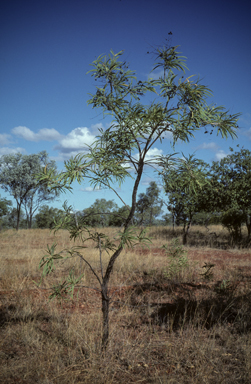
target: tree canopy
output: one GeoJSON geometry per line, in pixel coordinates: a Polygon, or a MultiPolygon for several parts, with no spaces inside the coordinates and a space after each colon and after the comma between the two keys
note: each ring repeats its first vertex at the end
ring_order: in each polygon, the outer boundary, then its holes
{"type": "MultiPolygon", "coordinates": [[[[95,93],[90,95],[89,104],[96,108],[101,108],[104,114],[110,114],[113,118],[113,122],[108,129],[102,130],[87,154],[80,154],[65,163],[65,170],[59,175],[46,170],[41,178],[50,188],[71,189],[71,183],[76,180],[80,183],[88,181],[95,187],[109,188],[118,196],[125,206],[128,206],[119,195],[116,189],[116,184],[121,184],[128,176],[133,179],[130,207],[122,229],[118,234],[116,244],[112,238],[108,240],[106,235],[102,233],[91,232],[88,228],[69,227],[72,238],[80,237],[84,243],[83,230],[86,234],[86,239],[92,238],[97,244],[100,254],[100,274],[92,267],[88,255],[84,256],[79,253],[79,249],[68,251],[71,256],[77,255],[85,261],[99,282],[102,301],[103,325],[103,335],[102,344],[104,348],[107,344],[109,332],[109,311],[110,299],[108,287],[115,262],[124,248],[146,240],[144,232],[137,234],[131,226],[136,209],[137,193],[145,166],[149,166],[163,163],[163,159],[150,157],[150,151],[158,140],[162,142],[167,133],[171,134],[175,144],[179,140],[188,142],[197,130],[210,126],[214,130],[223,137],[236,137],[237,123],[239,114],[231,115],[222,107],[207,104],[207,99],[213,93],[197,79],[185,75],[186,68],[185,59],[178,51],[178,47],[170,47],[164,46],[156,49],[154,53],[156,61],[153,65],[153,70],[160,69],[162,74],[158,79],[138,80],[134,71],[130,70],[126,61],[122,60],[123,50],[115,54],[112,50],[109,55],[101,55],[91,64],[93,68],[90,72],[97,84],[95,93]],[[109,259],[104,270],[102,262],[102,251],[108,251],[109,259]],[[145,104],[147,94],[153,101],[149,104],[145,104]]],[[[48,267],[44,272],[49,271],[55,250],[51,248],[51,255],[44,262],[48,267]]],[[[165,160],[165,165],[173,159],[173,151],[165,160]]],[[[195,180],[191,179],[189,187],[193,188],[195,180]]]]}
{"type": "Polygon", "coordinates": [[[193,154],[186,158],[183,154],[183,159],[171,167],[163,165],[163,169],[161,173],[163,181],[164,190],[168,198],[167,208],[171,212],[173,219],[177,225],[182,224],[183,226],[183,244],[186,244],[187,235],[193,218],[196,213],[205,210],[207,207],[208,200],[206,194],[203,193],[203,189],[208,182],[209,173],[208,166],[203,160],[196,159],[193,154]],[[191,183],[194,184],[192,188],[190,187],[191,183]]]}
{"type": "Polygon", "coordinates": [[[213,162],[211,169],[211,183],[213,187],[213,191],[211,194],[211,199],[212,205],[211,210],[215,210],[222,213],[221,216],[221,221],[224,226],[227,227],[232,235],[234,242],[238,242],[241,237],[241,227],[242,223],[245,223],[248,231],[248,238],[250,238],[251,232],[251,152],[248,150],[243,148],[239,151],[234,152],[233,148],[230,148],[230,154],[217,162],[213,162]]]}
{"type": "Polygon", "coordinates": [[[40,183],[37,178],[37,175],[41,173],[43,168],[46,168],[55,173],[56,165],[54,161],[49,162],[47,151],[43,151],[37,154],[27,155],[23,155],[19,153],[0,156],[0,184],[4,191],[9,193],[16,201],[17,207],[17,219],[16,228],[18,231],[20,220],[20,214],[22,205],[25,208],[27,217],[28,227],[31,228],[33,215],[41,203],[41,202],[54,200],[57,195],[57,189],[51,190],[48,189],[45,183],[40,183]]]}
{"type": "Polygon", "coordinates": [[[93,227],[97,227],[101,226],[105,227],[109,225],[111,217],[112,212],[113,212],[118,208],[117,204],[113,201],[111,200],[107,201],[107,200],[103,198],[101,199],[96,199],[96,200],[90,207],[83,210],[82,215],[83,224],[88,225],[93,227]]]}
{"type": "Polygon", "coordinates": [[[160,194],[160,190],[158,187],[156,182],[152,181],[153,182],[150,182],[149,186],[146,191],[146,193],[140,193],[138,197],[138,200],[136,204],[136,215],[138,218],[137,222],[141,225],[153,225],[154,221],[155,218],[161,214],[161,210],[163,203],[159,196],[160,194]]]}
{"type": "Polygon", "coordinates": [[[63,210],[57,208],[49,207],[48,205],[44,205],[39,208],[39,212],[37,213],[35,217],[36,223],[36,227],[41,228],[48,228],[52,229],[55,223],[62,218],[64,213],[63,210]]]}

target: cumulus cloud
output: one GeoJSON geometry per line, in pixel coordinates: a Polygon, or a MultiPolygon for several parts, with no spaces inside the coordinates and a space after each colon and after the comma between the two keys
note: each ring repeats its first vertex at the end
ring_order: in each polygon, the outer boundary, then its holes
{"type": "Polygon", "coordinates": [[[228,155],[224,150],[219,150],[215,155],[216,162],[217,161],[219,161],[228,155]]]}
{"type": "Polygon", "coordinates": [[[163,150],[156,148],[151,148],[148,152],[145,158],[146,161],[150,161],[155,159],[155,158],[163,155],[163,150]]]}
{"type": "Polygon", "coordinates": [[[4,147],[0,148],[0,156],[5,155],[20,153],[26,153],[26,150],[23,148],[19,147],[15,148],[4,147]]]}
{"type": "MultiPolygon", "coordinates": [[[[145,158],[145,162],[152,162],[150,163],[154,164],[154,160],[156,160],[156,157],[162,156],[163,154],[163,150],[156,148],[151,148],[148,152],[145,158]]],[[[130,173],[130,171],[134,171],[134,168],[132,164],[128,167],[128,163],[126,163],[123,165],[129,168],[127,169],[130,173]]],[[[138,160],[139,158],[139,153],[137,153],[133,156],[135,160],[138,160]]]]}
{"type": "Polygon", "coordinates": [[[66,153],[78,153],[82,151],[88,150],[88,146],[92,144],[95,140],[95,136],[91,134],[88,128],[84,127],[78,127],[71,131],[70,133],[59,140],[59,145],[58,145],[54,148],[57,149],[61,152],[66,153]]]}
{"type": "Polygon", "coordinates": [[[58,131],[53,128],[49,129],[50,128],[43,128],[38,131],[38,133],[33,132],[32,130],[24,126],[19,126],[12,129],[12,133],[17,136],[22,138],[28,141],[32,141],[36,142],[41,141],[50,141],[59,140],[62,136],[58,131]]]}
{"type": "Polygon", "coordinates": [[[205,142],[203,143],[197,147],[196,146],[196,150],[209,150],[215,153],[214,158],[215,161],[220,161],[220,160],[228,155],[224,150],[220,149],[220,146],[214,142],[206,143],[205,142]]]}

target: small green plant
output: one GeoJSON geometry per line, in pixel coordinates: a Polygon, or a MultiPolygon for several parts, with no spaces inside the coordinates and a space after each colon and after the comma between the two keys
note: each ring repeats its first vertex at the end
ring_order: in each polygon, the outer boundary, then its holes
{"type": "Polygon", "coordinates": [[[187,256],[187,252],[185,251],[178,238],[176,238],[172,240],[170,245],[165,244],[162,248],[164,248],[169,262],[168,268],[164,271],[164,276],[170,279],[179,280],[181,279],[184,273],[184,271],[188,269],[189,265],[188,259],[187,256]]]}
{"type": "Polygon", "coordinates": [[[222,296],[228,296],[230,299],[234,294],[238,285],[238,283],[236,282],[234,283],[229,280],[223,280],[217,284],[214,289],[216,293],[217,293],[222,296]]]}

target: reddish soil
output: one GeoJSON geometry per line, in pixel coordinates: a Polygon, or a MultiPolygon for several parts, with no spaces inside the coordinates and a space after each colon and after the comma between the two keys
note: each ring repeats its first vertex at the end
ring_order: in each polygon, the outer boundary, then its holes
{"type": "MultiPolygon", "coordinates": [[[[188,299],[193,297],[198,300],[205,296],[206,292],[213,291],[218,281],[206,282],[202,278],[200,282],[186,283],[173,283],[161,282],[163,283],[154,282],[147,276],[143,276],[133,285],[121,287],[110,287],[110,296],[112,296],[112,302],[111,307],[116,308],[120,307],[124,302],[128,302],[128,297],[133,295],[135,303],[140,301],[145,304],[148,302],[154,303],[157,299],[158,304],[165,303],[171,303],[178,297],[182,297],[188,299]]],[[[243,289],[251,283],[251,253],[231,252],[226,250],[206,249],[189,249],[187,253],[188,259],[194,261],[198,261],[201,267],[206,262],[215,264],[216,271],[232,270],[237,272],[238,278],[232,284],[232,289],[243,289]]],[[[101,310],[101,301],[100,292],[93,289],[80,289],[78,295],[74,293],[74,299],[69,299],[60,303],[54,298],[55,304],[65,313],[71,313],[74,311],[87,314],[101,310]]],[[[38,301],[46,305],[51,291],[34,287],[31,280],[31,289],[26,289],[22,291],[22,295],[31,297],[34,304],[38,301]]],[[[165,250],[161,248],[145,249],[139,248],[136,253],[143,256],[149,254],[166,257],[165,250]]],[[[4,260],[13,265],[17,264],[24,264],[28,261],[24,259],[4,260]]],[[[9,295],[12,296],[15,292],[5,291],[0,291],[0,299],[9,295]]]]}

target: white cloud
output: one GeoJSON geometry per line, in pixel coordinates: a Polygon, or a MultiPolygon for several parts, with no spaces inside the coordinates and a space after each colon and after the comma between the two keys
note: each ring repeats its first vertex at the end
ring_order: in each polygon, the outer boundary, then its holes
{"type": "Polygon", "coordinates": [[[214,157],[214,161],[219,161],[228,155],[223,149],[220,149],[220,146],[213,142],[207,143],[203,142],[205,143],[203,143],[197,147],[196,146],[196,150],[209,150],[215,153],[214,157]]]}
{"type": "Polygon", "coordinates": [[[217,161],[219,161],[228,155],[224,150],[219,150],[215,155],[216,162],[217,161]]]}
{"type": "Polygon", "coordinates": [[[101,188],[97,188],[95,189],[92,187],[88,187],[84,188],[81,188],[80,191],[85,192],[97,192],[103,190],[101,188]]]}
{"type": "Polygon", "coordinates": [[[19,147],[15,148],[4,147],[0,148],[0,156],[5,155],[20,153],[26,153],[26,150],[23,148],[19,147]]]}
{"type": "MultiPolygon", "coordinates": [[[[156,148],[151,148],[146,155],[145,160],[145,162],[149,162],[153,165],[154,164],[154,160],[155,160],[157,159],[155,158],[163,155],[163,150],[156,148]]],[[[127,171],[132,172],[130,171],[135,171],[135,170],[132,164],[128,166],[128,162],[127,162],[123,164],[125,165],[123,166],[128,167],[127,171]]],[[[139,153],[135,153],[133,157],[136,161],[139,159],[139,153]]]]}
{"type": "Polygon", "coordinates": [[[62,136],[58,131],[53,128],[49,129],[50,128],[43,128],[38,131],[38,133],[35,133],[30,129],[24,126],[19,126],[12,129],[12,133],[28,141],[36,141],[34,142],[43,141],[50,141],[59,140],[62,136]]]}
{"type": "Polygon", "coordinates": [[[153,160],[157,157],[163,155],[163,150],[156,148],[151,148],[148,152],[145,158],[146,161],[153,160]]]}
{"type": "Polygon", "coordinates": [[[89,145],[90,145],[94,142],[95,138],[95,136],[91,134],[88,128],[84,127],[78,127],[73,130],[66,136],[59,140],[59,145],[55,147],[63,152],[71,152],[75,150],[78,151],[83,149],[87,150],[89,145]]]}
{"type": "Polygon", "coordinates": [[[8,134],[0,134],[0,145],[2,146],[10,143],[11,142],[10,140],[11,136],[8,134]]]}
{"type": "Polygon", "coordinates": [[[58,131],[53,128],[49,129],[48,128],[44,128],[40,130],[39,131],[37,135],[39,139],[39,140],[52,141],[59,140],[62,136],[58,131]]]}

